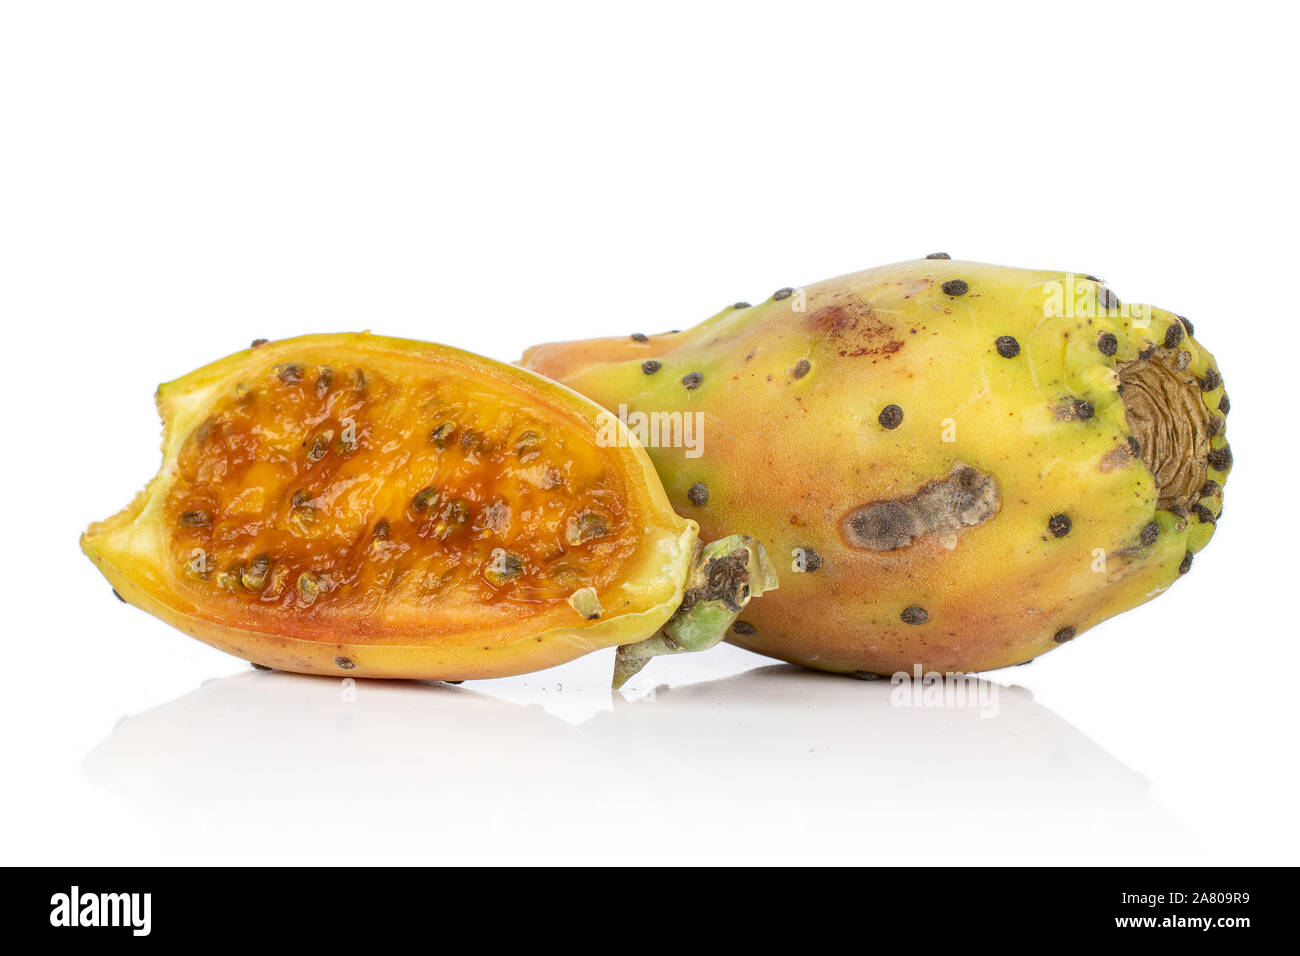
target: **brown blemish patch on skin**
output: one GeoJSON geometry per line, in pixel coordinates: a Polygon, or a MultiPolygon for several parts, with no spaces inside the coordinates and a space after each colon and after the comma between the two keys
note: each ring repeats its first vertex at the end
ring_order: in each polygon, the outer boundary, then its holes
{"type": "Polygon", "coordinates": [[[951,535],[986,522],[1000,509],[1000,494],[995,478],[958,462],[947,477],[926,483],[915,494],[900,498],[874,501],[861,505],[844,515],[839,524],[842,537],[849,546],[861,550],[884,552],[902,549],[929,535],[951,535]]]}
{"type": "Polygon", "coordinates": [[[866,303],[848,302],[827,305],[810,314],[805,321],[807,329],[811,334],[827,337],[837,347],[838,354],[843,357],[890,356],[902,349],[905,342],[894,337],[894,327],[881,320],[866,303]]]}
{"type": "Polygon", "coordinates": [[[1118,446],[1103,456],[1099,464],[1099,470],[1104,474],[1129,465],[1137,458],[1137,453],[1131,444],[1125,443],[1124,445],[1118,446]]]}
{"type": "Polygon", "coordinates": [[[1128,426],[1139,442],[1141,458],[1153,476],[1159,492],[1157,507],[1166,510],[1175,505],[1192,506],[1205,479],[1212,454],[1210,446],[1211,430],[1210,416],[1202,399],[1200,382],[1188,371],[1179,369],[1177,351],[1166,348],[1143,353],[1148,357],[1121,364],[1117,367],[1128,426]]]}

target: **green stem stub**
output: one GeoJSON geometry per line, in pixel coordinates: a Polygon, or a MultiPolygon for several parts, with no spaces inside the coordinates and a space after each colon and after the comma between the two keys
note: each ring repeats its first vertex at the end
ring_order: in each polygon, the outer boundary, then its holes
{"type": "Polygon", "coordinates": [[[775,566],[756,539],[741,535],[733,535],[710,543],[698,550],[681,604],[671,619],[653,636],[637,643],[620,646],[617,651],[612,685],[616,689],[641,670],[653,656],[706,650],[721,642],[737,616],[750,599],[779,587],[775,566]]]}

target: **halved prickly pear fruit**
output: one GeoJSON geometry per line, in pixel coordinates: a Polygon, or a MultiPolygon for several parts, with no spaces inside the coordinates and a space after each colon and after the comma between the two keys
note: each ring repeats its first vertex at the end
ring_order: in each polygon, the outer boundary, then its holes
{"type": "Polygon", "coordinates": [[[263,666],[305,673],[454,680],[510,675],[555,665],[598,648],[646,640],[675,615],[700,552],[696,523],[675,514],[644,451],[594,403],[540,376],[451,348],[365,334],[312,335],[255,346],[159,387],[157,399],[164,425],[163,468],[126,510],[89,528],[81,545],[122,598],[212,645],[263,666]]]}
{"type": "Polygon", "coordinates": [[[689,331],[542,345],[529,350],[521,362],[620,412],[645,441],[676,509],[700,522],[704,538],[738,526],[755,536],[782,565],[782,590],[747,609],[727,639],[750,649],[820,669],[869,675],[924,669],[974,671],[1022,663],[1159,594],[1188,569],[1215,529],[1231,457],[1224,433],[1228,402],[1218,368],[1185,319],[1157,308],[1124,305],[1095,277],[954,261],[942,254],[778,292],[757,307],[738,302],[689,331]],[[694,442],[666,440],[665,430],[693,423],[694,442]]]}

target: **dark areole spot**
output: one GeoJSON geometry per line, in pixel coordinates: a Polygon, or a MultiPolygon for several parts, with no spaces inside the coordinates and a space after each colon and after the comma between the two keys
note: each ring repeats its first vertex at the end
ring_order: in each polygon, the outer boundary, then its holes
{"type": "Polygon", "coordinates": [[[1160,532],[1160,527],[1158,523],[1154,522],[1150,522],[1143,527],[1140,533],[1139,540],[1143,547],[1148,547],[1154,544],[1158,539],[1160,532]]]}
{"type": "Polygon", "coordinates": [[[1187,551],[1178,568],[1178,573],[1181,575],[1188,573],[1193,564],[1193,552],[1187,551]]]}
{"type": "Polygon", "coordinates": [[[809,373],[812,364],[806,359],[800,359],[796,364],[791,371],[793,379],[800,379],[809,373]]]}
{"type": "Polygon", "coordinates": [[[1076,417],[1082,420],[1090,419],[1095,415],[1095,410],[1092,404],[1085,400],[1076,400],[1073,404],[1073,412],[1076,417]]]}
{"type": "Polygon", "coordinates": [[[895,429],[900,425],[903,419],[903,412],[900,406],[895,404],[891,404],[882,409],[878,416],[878,421],[881,426],[887,429],[895,429]]]}
{"type": "Polygon", "coordinates": [[[731,630],[738,635],[747,636],[752,636],[756,632],[754,626],[748,622],[741,620],[735,620],[731,626],[731,630]]]}
{"type": "Polygon", "coordinates": [[[1068,515],[1061,512],[1050,517],[1048,523],[1048,528],[1051,534],[1057,538],[1061,538],[1067,535],[1070,531],[1072,527],[1072,522],[1068,515]]]}
{"type": "Polygon", "coordinates": [[[636,342],[641,343],[648,342],[648,336],[643,333],[634,333],[631,335],[631,339],[636,342]]]}
{"type": "Polygon", "coordinates": [[[702,382],[702,374],[699,372],[691,372],[681,378],[681,382],[686,389],[693,390],[697,388],[702,382]]]}
{"type": "Polygon", "coordinates": [[[1117,353],[1118,343],[1117,337],[1112,333],[1108,332],[1103,332],[1098,339],[1097,346],[1100,352],[1107,356],[1113,356],[1117,353]]]}
{"type": "Polygon", "coordinates": [[[959,296],[968,292],[969,287],[966,281],[959,279],[945,281],[942,286],[942,291],[946,294],[952,296],[959,296]]]}
{"type": "Polygon", "coordinates": [[[1057,631],[1053,636],[1053,640],[1058,644],[1062,644],[1074,639],[1077,634],[1077,628],[1073,626],[1066,626],[1057,631]]]}
{"type": "Polygon", "coordinates": [[[925,624],[929,618],[928,612],[920,606],[913,605],[904,609],[900,614],[900,618],[904,623],[915,626],[925,624]]]}
{"type": "Polygon", "coordinates": [[[801,547],[796,549],[798,553],[796,558],[801,559],[802,569],[805,573],[809,573],[817,571],[822,565],[822,560],[819,554],[814,549],[806,547],[801,547]]]}
{"type": "Polygon", "coordinates": [[[662,368],[661,362],[654,360],[648,360],[642,363],[641,368],[644,374],[649,375],[656,373],[662,368]]]}
{"type": "Polygon", "coordinates": [[[709,500],[709,491],[706,485],[700,482],[696,482],[690,486],[687,492],[687,499],[692,505],[699,506],[705,505],[709,500]]]}
{"type": "Polygon", "coordinates": [[[1208,455],[1207,459],[1209,466],[1216,470],[1225,471],[1229,469],[1232,463],[1232,454],[1229,446],[1226,444],[1220,448],[1212,450],[1208,455]]]}
{"type": "Polygon", "coordinates": [[[999,355],[1005,358],[1012,358],[1017,357],[1020,353],[1020,346],[1018,342],[1014,337],[1008,335],[998,336],[995,342],[996,348],[999,355]]]}
{"type": "Polygon", "coordinates": [[[790,297],[794,291],[792,287],[785,287],[778,290],[773,294],[772,298],[777,301],[780,301],[790,297]]]}
{"type": "Polygon", "coordinates": [[[1184,335],[1184,329],[1181,322],[1176,321],[1167,328],[1164,340],[1165,347],[1171,349],[1177,347],[1182,340],[1184,335]]]}
{"type": "Polygon", "coordinates": [[[950,260],[951,256],[947,253],[943,252],[939,252],[935,253],[926,254],[925,259],[930,260],[950,260]]]}

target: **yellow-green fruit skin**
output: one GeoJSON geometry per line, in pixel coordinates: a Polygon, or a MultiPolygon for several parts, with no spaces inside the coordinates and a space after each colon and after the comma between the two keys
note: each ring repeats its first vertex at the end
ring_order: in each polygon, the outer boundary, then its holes
{"type": "Polygon", "coordinates": [[[781,293],[754,307],[729,307],[687,332],[541,345],[526,351],[522,364],[593,398],[637,428],[637,412],[692,414],[700,447],[653,447],[662,435],[644,430],[650,454],[677,511],[700,522],[706,540],[740,527],[757,537],[780,564],[782,588],[748,607],[728,640],[760,653],[832,672],[890,674],[905,670],[978,671],[1022,663],[1068,642],[1107,618],[1157,596],[1187,571],[1214,531],[1231,458],[1225,435],[1226,398],[1214,358],[1190,334],[1190,324],[1165,310],[1119,303],[1099,281],[1080,275],[930,258],[877,268],[781,293]],[[1160,362],[1178,399],[1172,407],[1147,403],[1119,375],[1160,362]],[[1144,429],[1132,416],[1155,421],[1144,429]]]}

